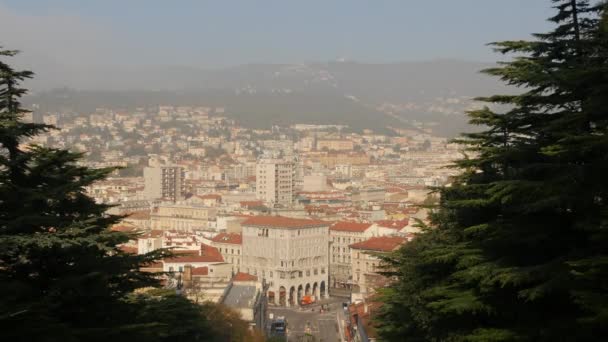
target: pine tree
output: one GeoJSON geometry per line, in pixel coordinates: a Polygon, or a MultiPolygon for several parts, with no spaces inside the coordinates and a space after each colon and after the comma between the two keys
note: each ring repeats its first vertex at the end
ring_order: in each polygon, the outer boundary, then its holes
{"type": "Polygon", "coordinates": [[[507,41],[493,44],[497,51],[517,56],[485,72],[524,90],[518,95],[498,95],[478,99],[493,104],[506,105],[507,111],[498,113],[487,107],[468,113],[472,123],[483,127],[480,133],[466,134],[458,141],[466,145],[472,155],[456,164],[463,172],[453,184],[440,190],[441,201],[426,231],[387,260],[394,270],[388,273],[399,280],[382,294],[386,305],[378,322],[380,334],[385,340],[406,341],[595,341],[608,338],[608,123],[608,16],[606,3],[591,4],[585,0],[553,0],[557,14],[550,19],[557,27],[547,34],[536,34],[534,41],[507,41]]]}
{"type": "MultiPolygon", "coordinates": [[[[77,164],[83,155],[63,150],[38,146],[26,146],[27,138],[54,128],[47,125],[21,122],[23,112],[19,100],[27,91],[18,84],[34,75],[28,71],[17,71],[0,60],[0,291],[0,328],[3,341],[89,341],[126,340],[153,326],[154,322],[134,322],[132,318],[138,308],[124,299],[136,288],[158,285],[154,275],[140,272],[139,267],[166,255],[166,250],[143,255],[126,254],[118,247],[134,236],[112,231],[108,227],[119,221],[122,217],[105,214],[109,206],[98,204],[85,194],[83,188],[104,177],[114,169],[91,169],[77,164]]],[[[14,56],[16,51],[0,50],[0,57],[14,56]]]]}

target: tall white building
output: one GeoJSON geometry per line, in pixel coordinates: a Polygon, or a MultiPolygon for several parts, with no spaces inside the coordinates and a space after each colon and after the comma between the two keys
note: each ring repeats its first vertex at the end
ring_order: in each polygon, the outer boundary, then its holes
{"type": "Polygon", "coordinates": [[[280,204],[289,206],[294,203],[295,187],[295,163],[291,161],[276,159],[261,159],[256,166],[256,190],[257,198],[269,204],[280,204]]]}
{"type": "Polygon", "coordinates": [[[328,248],[328,234],[329,224],[323,221],[307,219],[298,219],[275,216],[259,216],[249,218],[242,223],[242,262],[241,271],[258,276],[269,284],[268,295],[268,300],[279,305],[296,305],[304,295],[314,296],[318,299],[327,297],[329,252],[328,248]]]}
{"type": "Polygon", "coordinates": [[[185,172],[183,168],[175,166],[161,166],[157,167],[148,167],[144,168],[144,195],[146,199],[161,199],[175,202],[184,198],[183,197],[185,192],[185,172]]]}

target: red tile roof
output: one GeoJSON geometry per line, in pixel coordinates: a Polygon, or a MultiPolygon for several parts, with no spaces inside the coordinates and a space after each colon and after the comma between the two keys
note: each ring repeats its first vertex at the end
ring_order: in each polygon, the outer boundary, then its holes
{"type": "Polygon", "coordinates": [[[163,230],[150,230],[141,236],[140,238],[155,238],[162,237],[164,232],[163,230]]]}
{"type": "Polygon", "coordinates": [[[201,249],[198,253],[195,251],[187,251],[183,253],[178,253],[174,256],[169,258],[163,259],[163,262],[168,263],[191,263],[200,262],[223,262],[224,260],[221,254],[217,248],[203,244],[201,244],[201,249]]]}
{"type": "Polygon", "coordinates": [[[390,220],[382,220],[374,222],[378,225],[378,226],[400,230],[407,226],[409,222],[407,218],[403,220],[398,221],[390,220]]]}
{"type": "Polygon", "coordinates": [[[217,235],[210,241],[212,241],[217,243],[236,244],[241,245],[242,243],[242,235],[237,233],[221,233],[217,235]]]}
{"type": "Polygon", "coordinates": [[[192,269],[192,275],[196,275],[200,276],[204,275],[208,275],[209,271],[208,267],[197,267],[192,269]]]}
{"type": "Polygon", "coordinates": [[[330,228],[330,230],[337,231],[359,232],[363,232],[373,225],[369,223],[362,223],[347,221],[340,221],[333,224],[330,228]]]}
{"type": "Polygon", "coordinates": [[[240,224],[243,226],[255,226],[271,228],[291,228],[289,229],[308,228],[326,226],[330,224],[322,220],[304,219],[300,219],[277,216],[255,216],[249,218],[240,224]]]}
{"type": "Polygon", "coordinates": [[[406,242],[406,239],[402,237],[388,236],[384,236],[380,237],[373,237],[367,240],[350,245],[349,247],[353,249],[368,250],[373,251],[388,252],[392,251],[396,249],[401,245],[406,242]]]}
{"type": "Polygon", "coordinates": [[[138,248],[136,247],[129,246],[124,245],[119,247],[119,249],[125,253],[132,254],[138,254],[138,248]]]}
{"type": "Polygon", "coordinates": [[[131,232],[136,230],[137,228],[132,226],[120,225],[115,225],[111,227],[112,232],[113,231],[124,232],[131,232]]]}
{"type": "Polygon", "coordinates": [[[244,208],[257,207],[262,206],[264,205],[263,201],[241,201],[240,204],[241,207],[244,208]]]}
{"type": "Polygon", "coordinates": [[[237,282],[242,281],[257,281],[258,277],[247,273],[239,272],[233,277],[233,281],[237,282]]]}

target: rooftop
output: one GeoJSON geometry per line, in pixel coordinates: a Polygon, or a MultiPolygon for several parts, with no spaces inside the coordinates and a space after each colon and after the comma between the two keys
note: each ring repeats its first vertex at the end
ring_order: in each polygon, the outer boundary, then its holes
{"type": "Polygon", "coordinates": [[[197,197],[204,200],[205,199],[211,199],[220,201],[222,198],[222,196],[218,194],[207,194],[203,195],[198,195],[197,197]]]}
{"type": "Polygon", "coordinates": [[[369,223],[363,223],[344,221],[340,221],[333,224],[330,228],[330,230],[335,231],[359,232],[363,232],[373,225],[369,223]]]}
{"type": "Polygon", "coordinates": [[[141,236],[140,238],[155,238],[162,237],[164,232],[162,231],[164,230],[150,230],[141,236]]]}
{"type": "Polygon", "coordinates": [[[192,269],[192,275],[201,276],[208,275],[209,271],[208,267],[198,267],[192,269]]]}
{"type": "Polygon", "coordinates": [[[224,260],[217,248],[203,244],[201,244],[201,248],[199,252],[195,251],[189,251],[181,253],[177,253],[172,257],[164,259],[163,258],[163,262],[168,263],[185,263],[208,262],[223,262],[224,260]]]}
{"type": "Polygon", "coordinates": [[[309,228],[314,228],[318,227],[329,226],[329,223],[324,221],[311,219],[300,219],[278,216],[255,216],[249,218],[240,224],[243,226],[249,226],[269,228],[286,228],[290,229],[309,228]]]}
{"type": "Polygon", "coordinates": [[[235,282],[253,281],[257,281],[258,279],[258,277],[247,273],[239,272],[234,276],[232,280],[235,282]]]}
{"type": "Polygon", "coordinates": [[[242,235],[237,233],[220,233],[210,240],[217,243],[236,244],[241,245],[242,243],[242,235]]]}
{"type": "Polygon", "coordinates": [[[396,221],[392,220],[380,220],[375,222],[378,226],[388,228],[397,229],[395,230],[400,230],[407,226],[409,222],[408,218],[403,220],[396,221]]]}
{"type": "Polygon", "coordinates": [[[241,285],[233,285],[230,289],[222,303],[230,307],[237,308],[250,308],[254,307],[257,290],[255,286],[241,285]]]}
{"type": "Polygon", "coordinates": [[[401,245],[406,242],[406,239],[402,237],[392,236],[384,236],[380,237],[373,237],[367,240],[350,245],[350,248],[355,249],[374,251],[384,252],[388,252],[392,251],[396,249],[401,245]]]}
{"type": "Polygon", "coordinates": [[[118,248],[123,252],[129,254],[138,254],[138,248],[136,247],[123,245],[118,248]]]}
{"type": "Polygon", "coordinates": [[[121,225],[115,225],[111,227],[112,232],[113,231],[124,232],[132,232],[137,230],[137,228],[133,226],[121,225]]]}

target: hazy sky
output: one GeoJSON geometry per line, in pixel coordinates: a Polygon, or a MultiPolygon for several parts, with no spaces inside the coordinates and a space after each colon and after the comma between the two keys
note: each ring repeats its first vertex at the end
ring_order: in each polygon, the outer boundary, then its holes
{"type": "Polygon", "coordinates": [[[0,0],[0,45],[25,50],[22,58],[33,63],[88,66],[99,65],[182,65],[212,68],[248,63],[291,63],[334,60],[340,58],[365,62],[389,62],[451,58],[481,61],[492,61],[498,58],[483,44],[497,40],[527,38],[531,32],[545,31],[550,26],[545,20],[551,13],[549,0],[272,0],[190,0],[0,0]]]}

